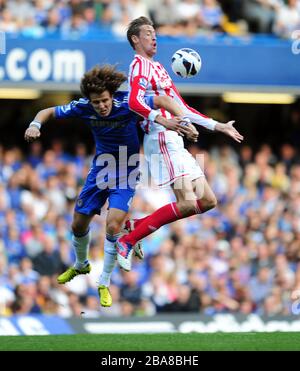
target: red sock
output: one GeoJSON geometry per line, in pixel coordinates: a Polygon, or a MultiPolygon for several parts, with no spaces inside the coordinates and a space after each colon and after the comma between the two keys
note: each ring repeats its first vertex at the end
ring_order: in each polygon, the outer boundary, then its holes
{"type": "Polygon", "coordinates": [[[134,227],[137,228],[141,223],[142,222],[150,216],[151,215],[146,215],[148,216],[139,219],[135,219],[134,222],[134,227]]]}
{"type": "Polygon", "coordinates": [[[196,213],[199,214],[203,213],[204,212],[204,208],[203,208],[201,200],[197,200],[196,203],[196,213]]]}
{"type": "MultiPolygon", "coordinates": [[[[203,209],[202,204],[200,200],[196,200],[196,208],[195,212],[196,214],[200,214],[204,212],[204,207],[203,209]]],[[[134,219],[134,227],[136,228],[151,215],[148,215],[144,217],[139,219],[134,219]]],[[[176,204],[177,211],[178,209],[178,214],[180,214],[180,212],[177,207],[177,205],[176,204]]],[[[182,215],[181,219],[183,217],[182,215]]]]}
{"type": "Polygon", "coordinates": [[[164,225],[180,219],[183,217],[180,212],[175,202],[174,203],[168,204],[160,208],[150,215],[142,219],[139,224],[135,224],[135,230],[128,234],[124,236],[125,240],[133,245],[138,241],[152,233],[164,225]]]}

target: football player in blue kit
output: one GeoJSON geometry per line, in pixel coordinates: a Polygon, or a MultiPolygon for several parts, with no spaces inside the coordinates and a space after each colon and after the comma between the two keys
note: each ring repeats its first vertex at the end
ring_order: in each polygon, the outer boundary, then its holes
{"type": "MultiPolygon", "coordinates": [[[[88,260],[88,250],[91,237],[89,225],[95,214],[100,214],[101,210],[107,199],[109,204],[109,208],[106,220],[106,238],[104,244],[104,262],[103,271],[100,277],[98,291],[100,298],[100,305],[109,307],[113,304],[109,289],[111,274],[113,270],[117,254],[115,244],[120,234],[135,192],[135,188],[139,175],[139,142],[136,124],[140,117],[128,108],[128,92],[117,91],[122,83],[126,81],[126,76],[110,65],[95,66],[83,76],[80,87],[83,98],[65,105],[47,108],[39,111],[27,129],[24,136],[26,140],[30,142],[41,136],[40,128],[49,118],[81,118],[91,129],[96,145],[96,152],[85,183],[77,199],[71,227],[73,232],[72,243],[76,257],[75,265],[57,277],[58,284],[64,284],[80,274],[86,274],[90,272],[91,266],[88,260]]],[[[147,103],[152,108],[164,108],[176,115],[180,115],[181,111],[168,97],[149,97],[147,103]]],[[[155,120],[169,129],[179,131],[195,139],[195,132],[182,126],[179,118],[167,119],[158,114],[155,120]]],[[[141,247],[138,243],[135,247],[135,253],[141,260],[144,256],[141,247]]]]}

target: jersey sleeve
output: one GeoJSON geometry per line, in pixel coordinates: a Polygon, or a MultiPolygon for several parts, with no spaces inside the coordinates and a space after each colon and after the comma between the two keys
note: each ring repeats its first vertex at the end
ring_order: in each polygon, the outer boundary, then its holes
{"type": "Polygon", "coordinates": [[[213,120],[213,119],[206,116],[188,105],[181,96],[173,82],[172,87],[172,88],[176,93],[177,97],[180,99],[184,114],[184,118],[185,117],[191,120],[191,122],[200,126],[202,126],[210,130],[214,130],[217,123],[217,121],[213,120]]]}
{"type": "Polygon", "coordinates": [[[150,62],[145,59],[142,60],[137,58],[133,62],[130,70],[129,77],[129,84],[130,88],[129,99],[129,107],[130,109],[146,119],[154,121],[156,117],[160,112],[156,110],[153,110],[145,99],[145,95],[146,89],[150,79],[150,69],[151,67],[150,62]]]}
{"type": "Polygon", "coordinates": [[[82,117],[86,112],[86,110],[89,106],[89,101],[86,99],[81,99],[78,101],[74,100],[69,103],[65,105],[57,106],[55,108],[55,117],[57,118],[61,118],[82,117]]]}
{"type": "MultiPolygon", "coordinates": [[[[145,102],[152,110],[154,107],[154,97],[152,96],[146,96],[145,98],[145,102]]],[[[140,122],[144,120],[144,117],[143,117],[132,110],[131,111],[135,118],[137,118],[137,121],[140,122]]]]}

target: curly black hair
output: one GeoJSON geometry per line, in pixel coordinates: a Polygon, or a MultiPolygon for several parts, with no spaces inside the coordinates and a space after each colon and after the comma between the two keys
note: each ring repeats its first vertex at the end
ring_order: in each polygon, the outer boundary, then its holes
{"type": "Polygon", "coordinates": [[[114,94],[121,85],[121,84],[127,80],[126,75],[122,72],[116,70],[116,66],[107,64],[100,66],[96,66],[87,72],[86,72],[81,80],[80,89],[83,96],[90,99],[90,94],[93,93],[101,94],[107,90],[112,95],[114,94]]]}

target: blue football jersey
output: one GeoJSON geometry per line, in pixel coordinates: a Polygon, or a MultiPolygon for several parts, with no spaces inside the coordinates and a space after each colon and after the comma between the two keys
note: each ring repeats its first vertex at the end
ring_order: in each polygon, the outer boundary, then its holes
{"type": "Polygon", "coordinates": [[[89,126],[93,134],[96,146],[96,155],[104,153],[117,153],[119,149],[119,146],[127,146],[128,155],[129,154],[139,153],[139,140],[136,125],[138,118],[137,114],[130,110],[128,106],[128,92],[117,91],[114,95],[113,100],[112,110],[109,116],[102,117],[96,112],[88,99],[82,98],[77,101],[75,100],[65,105],[55,107],[55,114],[56,118],[70,118],[74,117],[83,119],[85,123],[89,126]]]}

